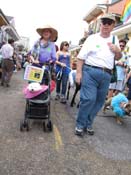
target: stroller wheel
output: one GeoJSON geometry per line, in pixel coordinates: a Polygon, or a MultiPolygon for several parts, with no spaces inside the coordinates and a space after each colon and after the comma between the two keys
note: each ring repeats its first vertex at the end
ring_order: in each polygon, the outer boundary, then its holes
{"type": "Polygon", "coordinates": [[[50,119],[47,124],[47,127],[49,131],[52,131],[53,129],[53,125],[50,119]]]}
{"type": "Polygon", "coordinates": [[[24,130],[24,126],[23,121],[20,121],[20,131],[22,132],[24,130]]]}
{"type": "Polygon", "coordinates": [[[26,128],[26,131],[29,131],[29,124],[27,120],[23,120],[25,121],[21,120],[20,123],[20,130],[21,132],[25,130],[26,128]]]}
{"type": "Polygon", "coordinates": [[[25,121],[25,125],[26,131],[29,131],[29,122],[27,121],[25,121]]]}
{"type": "Polygon", "coordinates": [[[46,124],[44,120],[43,123],[43,131],[46,132],[46,124]]]}

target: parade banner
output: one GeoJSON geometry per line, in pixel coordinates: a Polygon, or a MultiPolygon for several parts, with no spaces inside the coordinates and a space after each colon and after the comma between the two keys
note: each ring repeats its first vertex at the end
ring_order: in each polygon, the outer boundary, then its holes
{"type": "Polygon", "coordinates": [[[24,79],[30,81],[37,82],[41,83],[43,77],[44,71],[44,69],[37,67],[29,65],[27,65],[25,71],[24,75],[24,79]]]}

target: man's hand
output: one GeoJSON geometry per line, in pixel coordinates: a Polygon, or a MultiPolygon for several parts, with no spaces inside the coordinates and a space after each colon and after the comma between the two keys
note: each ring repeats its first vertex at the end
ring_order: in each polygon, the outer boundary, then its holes
{"type": "Polygon", "coordinates": [[[114,53],[116,53],[121,52],[119,48],[114,44],[110,43],[108,43],[109,49],[114,53]]]}
{"type": "Polygon", "coordinates": [[[82,69],[84,62],[83,60],[78,59],[77,61],[77,65],[76,78],[76,83],[80,85],[81,84],[82,76],[82,69]]]}
{"type": "Polygon", "coordinates": [[[109,47],[109,48],[115,55],[115,59],[118,60],[122,57],[122,54],[120,48],[116,46],[116,45],[111,43],[107,43],[109,47]]]}

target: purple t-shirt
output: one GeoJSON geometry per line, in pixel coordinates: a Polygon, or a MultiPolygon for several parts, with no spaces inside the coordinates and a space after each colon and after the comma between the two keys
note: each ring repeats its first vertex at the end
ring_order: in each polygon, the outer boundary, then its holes
{"type": "Polygon", "coordinates": [[[40,63],[44,63],[50,61],[51,59],[54,63],[56,60],[56,50],[55,45],[54,43],[49,41],[45,46],[40,40],[38,41],[34,44],[32,51],[31,49],[31,53],[35,58],[38,57],[38,58],[40,62],[40,63]]]}

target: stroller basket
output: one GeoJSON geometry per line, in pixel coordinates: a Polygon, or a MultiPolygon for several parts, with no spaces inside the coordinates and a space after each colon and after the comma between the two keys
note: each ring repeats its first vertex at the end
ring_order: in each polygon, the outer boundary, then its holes
{"type": "Polygon", "coordinates": [[[34,103],[29,101],[29,103],[27,103],[27,107],[28,106],[26,110],[26,114],[30,117],[27,118],[39,118],[43,119],[47,118],[46,115],[48,115],[49,111],[49,106],[46,102],[45,104],[43,103],[34,103]]]}
{"type": "Polygon", "coordinates": [[[35,97],[31,99],[28,99],[27,102],[27,106],[26,111],[27,115],[31,116],[28,118],[32,118],[33,116],[33,119],[35,115],[37,119],[37,116],[41,116],[42,117],[48,115],[49,111],[50,97],[48,95],[48,90],[46,90],[46,91],[35,97]]]}

